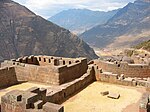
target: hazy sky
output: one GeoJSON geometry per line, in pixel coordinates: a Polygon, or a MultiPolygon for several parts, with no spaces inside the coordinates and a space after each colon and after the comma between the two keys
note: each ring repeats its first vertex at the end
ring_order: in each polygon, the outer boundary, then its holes
{"type": "Polygon", "coordinates": [[[63,10],[71,9],[74,8],[78,8],[82,9],[84,8],[93,10],[106,11],[107,11],[119,8],[125,6],[127,3],[135,1],[136,0],[13,0],[27,7],[35,13],[45,18],[47,18],[63,10]]]}

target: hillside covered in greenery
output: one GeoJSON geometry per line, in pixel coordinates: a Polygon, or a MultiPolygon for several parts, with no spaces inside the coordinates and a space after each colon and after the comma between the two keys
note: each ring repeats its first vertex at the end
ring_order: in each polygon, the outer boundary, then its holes
{"type": "Polygon", "coordinates": [[[150,51],[150,40],[143,42],[135,46],[135,48],[139,49],[143,48],[141,49],[144,49],[148,51],[150,51]]]}

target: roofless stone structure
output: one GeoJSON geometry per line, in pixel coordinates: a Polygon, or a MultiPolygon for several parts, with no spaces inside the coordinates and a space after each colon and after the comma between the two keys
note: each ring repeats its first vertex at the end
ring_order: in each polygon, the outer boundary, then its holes
{"type": "MultiPolygon", "coordinates": [[[[150,66],[144,64],[136,65],[138,64],[118,63],[114,63],[106,62],[99,60],[95,60],[92,62],[88,63],[86,58],[68,58],[48,56],[35,56],[31,55],[33,56],[28,56],[10,60],[6,60],[1,63],[0,74],[0,88],[4,88],[9,87],[13,85],[18,84],[21,82],[32,82],[46,84],[51,86],[47,88],[33,87],[25,91],[21,90],[14,90],[7,93],[1,97],[1,112],[64,112],[64,107],[60,104],[70,97],[84,88],[90,84],[95,81],[99,81],[128,86],[143,86],[150,90],[150,82],[148,77],[150,77],[150,66]]],[[[147,110],[147,104],[140,102],[140,110],[147,110]]]]}

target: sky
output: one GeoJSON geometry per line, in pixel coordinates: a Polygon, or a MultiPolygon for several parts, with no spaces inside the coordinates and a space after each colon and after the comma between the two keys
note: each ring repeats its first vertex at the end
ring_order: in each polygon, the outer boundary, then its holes
{"type": "Polygon", "coordinates": [[[88,9],[96,11],[108,11],[124,7],[126,5],[130,2],[134,2],[134,0],[14,0],[14,1],[19,3],[25,6],[38,15],[39,15],[45,18],[48,18],[64,10],[71,9],[88,9]]]}

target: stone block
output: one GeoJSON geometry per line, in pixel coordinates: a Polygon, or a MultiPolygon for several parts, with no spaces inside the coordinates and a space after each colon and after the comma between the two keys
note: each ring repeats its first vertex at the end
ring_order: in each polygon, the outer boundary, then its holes
{"type": "Polygon", "coordinates": [[[109,93],[107,97],[110,98],[115,99],[119,99],[120,95],[121,94],[115,93],[109,93]]]}
{"type": "Polygon", "coordinates": [[[12,101],[17,102],[22,100],[22,95],[23,91],[18,90],[14,90],[12,91],[5,94],[7,95],[2,96],[8,99],[10,101],[12,101]]]}
{"type": "Polygon", "coordinates": [[[26,92],[22,94],[24,101],[25,99],[26,104],[30,104],[35,102],[38,101],[38,97],[39,97],[36,93],[26,92]]]}
{"type": "Polygon", "coordinates": [[[38,93],[40,88],[36,87],[33,87],[27,90],[27,91],[35,93],[38,93]]]}
{"type": "Polygon", "coordinates": [[[25,67],[25,64],[24,63],[20,63],[20,66],[25,67]]]}
{"type": "Polygon", "coordinates": [[[148,112],[150,112],[150,102],[149,104],[148,102],[147,107],[148,112]]]}
{"type": "Polygon", "coordinates": [[[125,79],[124,74],[121,74],[120,79],[121,80],[125,79]]]}
{"type": "Polygon", "coordinates": [[[42,109],[43,103],[43,101],[41,100],[38,101],[34,103],[34,108],[37,109],[42,109]]]}
{"type": "Polygon", "coordinates": [[[64,107],[63,106],[52,103],[47,102],[47,103],[43,105],[43,108],[44,112],[64,112],[64,107]]]}
{"type": "Polygon", "coordinates": [[[145,102],[140,102],[140,106],[138,107],[145,109],[147,109],[147,103],[145,102]]]}
{"type": "Polygon", "coordinates": [[[148,76],[147,81],[150,82],[150,77],[149,78],[148,76]]]}
{"type": "Polygon", "coordinates": [[[100,93],[103,97],[104,96],[109,94],[109,91],[105,91],[100,93]]]}
{"type": "Polygon", "coordinates": [[[60,59],[54,59],[54,66],[59,66],[60,65],[59,60],[60,59]]]}
{"type": "Polygon", "coordinates": [[[65,61],[63,60],[59,60],[59,64],[61,65],[65,65],[65,61]]]}
{"type": "Polygon", "coordinates": [[[40,88],[40,90],[41,94],[45,94],[46,96],[47,89],[43,88],[40,88]]]}
{"type": "Polygon", "coordinates": [[[132,81],[132,86],[137,86],[137,82],[136,81],[132,81]]]}
{"type": "Polygon", "coordinates": [[[149,106],[148,107],[149,95],[146,93],[145,92],[142,96],[142,97],[139,104],[139,112],[147,112],[147,110],[149,106]]]}
{"type": "Polygon", "coordinates": [[[147,81],[142,80],[138,80],[137,83],[137,85],[146,87],[147,85],[147,81]]]}

